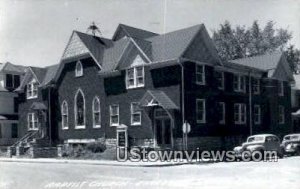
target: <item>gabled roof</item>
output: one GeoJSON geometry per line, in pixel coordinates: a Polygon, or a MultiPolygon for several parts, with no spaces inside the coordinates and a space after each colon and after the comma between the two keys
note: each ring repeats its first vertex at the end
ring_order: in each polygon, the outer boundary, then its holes
{"type": "Polygon", "coordinates": [[[7,63],[1,63],[0,70],[1,71],[6,71],[13,72],[24,73],[27,68],[26,66],[16,65],[9,62],[5,62],[7,63]]]}
{"type": "Polygon", "coordinates": [[[282,52],[276,51],[275,52],[263,55],[250,57],[237,59],[233,60],[229,60],[229,62],[255,68],[267,71],[276,68],[281,58],[282,54],[282,52]]]}
{"type": "Polygon", "coordinates": [[[46,68],[33,67],[29,67],[30,69],[33,73],[33,74],[36,78],[40,84],[41,84],[45,77],[47,70],[46,68]]]}
{"type": "Polygon", "coordinates": [[[57,64],[55,65],[49,66],[45,68],[47,71],[45,76],[41,84],[41,86],[44,86],[50,83],[54,78],[58,70],[59,66],[59,64],[57,64]]]}
{"type": "Polygon", "coordinates": [[[169,110],[173,109],[177,109],[178,111],[179,107],[162,91],[158,90],[148,90],[144,95],[140,101],[140,105],[143,107],[149,106],[156,105],[163,107],[165,109],[169,110]],[[154,100],[157,104],[153,104],[154,100]]]}
{"type": "Polygon", "coordinates": [[[120,23],[116,30],[112,38],[113,41],[118,40],[117,37],[119,36],[117,36],[119,32],[124,31],[124,32],[128,38],[129,37],[141,39],[148,38],[153,36],[157,36],[158,34],[148,31],[141,29],[126,25],[120,23]]]}
{"type": "Polygon", "coordinates": [[[293,74],[290,67],[289,66],[285,56],[283,52],[277,51],[273,51],[275,52],[265,54],[263,55],[256,56],[245,58],[238,59],[234,60],[230,60],[229,63],[233,63],[239,65],[245,66],[267,72],[269,77],[278,77],[278,79],[283,79],[281,78],[287,77],[289,81],[294,81],[293,74]]]}
{"type": "Polygon", "coordinates": [[[152,61],[155,62],[165,61],[167,60],[179,58],[184,52],[187,48],[190,43],[196,35],[200,30],[202,26],[202,24],[183,29],[156,36],[145,39],[150,42],[151,42],[152,48],[152,61]]]}

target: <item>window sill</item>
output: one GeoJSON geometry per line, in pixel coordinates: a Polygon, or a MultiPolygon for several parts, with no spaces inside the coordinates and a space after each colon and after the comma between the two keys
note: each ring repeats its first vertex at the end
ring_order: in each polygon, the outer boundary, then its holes
{"type": "Polygon", "coordinates": [[[110,124],[111,127],[115,127],[119,126],[119,124],[110,124]]]}
{"type": "Polygon", "coordinates": [[[28,131],[37,131],[38,129],[39,128],[36,128],[32,129],[28,129],[28,131]]]}
{"type": "Polygon", "coordinates": [[[142,85],[144,86],[137,86],[131,87],[127,87],[127,90],[133,89],[144,88],[146,86],[142,85]]]}
{"type": "Polygon", "coordinates": [[[141,126],[141,123],[131,123],[131,126],[141,126]]]}
{"type": "Polygon", "coordinates": [[[96,129],[101,128],[101,125],[94,125],[93,128],[96,129]]]}
{"type": "Polygon", "coordinates": [[[35,99],[39,97],[37,96],[29,96],[31,97],[27,97],[27,99],[35,99]]]}
{"type": "Polygon", "coordinates": [[[70,128],[68,127],[63,127],[62,130],[68,130],[70,128]]]}
{"type": "Polygon", "coordinates": [[[82,75],[77,75],[79,76],[75,75],[75,78],[78,78],[83,77],[83,73],[82,75]]]}
{"type": "Polygon", "coordinates": [[[75,129],[85,129],[85,125],[77,125],[79,126],[75,126],[75,129]]]}

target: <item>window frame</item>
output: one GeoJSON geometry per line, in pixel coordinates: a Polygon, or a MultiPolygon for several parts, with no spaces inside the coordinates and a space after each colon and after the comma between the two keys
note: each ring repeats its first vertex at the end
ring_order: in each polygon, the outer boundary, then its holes
{"type": "Polygon", "coordinates": [[[222,119],[219,120],[219,124],[225,124],[226,122],[226,107],[225,102],[219,102],[218,105],[222,107],[222,111],[221,109],[222,113],[221,111],[222,115],[222,119]]]}
{"type": "Polygon", "coordinates": [[[233,88],[235,92],[241,92],[245,93],[246,91],[246,76],[244,75],[238,74],[234,74],[233,81],[233,88]],[[235,78],[237,78],[237,82],[236,80],[235,78]],[[236,85],[237,83],[237,87],[236,89],[236,85]]]}
{"type": "Polygon", "coordinates": [[[125,76],[126,84],[126,89],[140,88],[145,86],[145,71],[144,66],[136,66],[134,67],[128,68],[126,71],[126,78],[125,76]],[[134,78],[129,78],[129,74],[128,74],[130,70],[133,70],[133,77],[134,78]],[[142,76],[138,76],[138,69],[142,68],[140,69],[142,69],[142,76]],[[143,83],[141,84],[138,83],[138,79],[141,78],[143,79],[143,83]],[[130,80],[132,80],[133,79],[133,85],[130,85],[129,79],[130,80]]]}
{"type": "Polygon", "coordinates": [[[31,112],[27,114],[27,125],[28,131],[34,131],[38,130],[38,126],[39,122],[38,117],[36,114],[36,113],[31,112]],[[30,127],[30,123],[32,123],[32,128],[30,127]]]}
{"type": "Polygon", "coordinates": [[[225,79],[224,72],[222,71],[216,71],[217,74],[220,74],[221,77],[217,77],[218,82],[217,80],[218,86],[217,85],[218,89],[223,90],[224,90],[225,86],[225,79]],[[219,86],[219,81],[221,84],[221,86],[219,86]]]}
{"type": "Polygon", "coordinates": [[[62,103],[61,108],[62,126],[62,130],[66,130],[69,129],[69,112],[68,108],[69,109],[67,101],[64,100],[62,103]],[[66,119],[66,123],[68,124],[64,125],[64,121],[63,120],[65,115],[66,119]],[[64,104],[66,106],[66,110],[64,113],[64,104]]]}
{"type": "Polygon", "coordinates": [[[195,64],[195,76],[196,84],[199,85],[206,85],[206,81],[205,72],[206,68],[205,70],[205,65],[195,64]],[[200,73],[201,75],[202,81],[198,81],[198,77],[197,77],[200,73]],[[199,71],[199,69],[197,68],[201,67],[201,71],[199,71]]]}
{"type": "Polygon", "coordinates": [[[284,81],[279,81],[279,86],[278,95],[280,96],[284,96],[284,81]]]}
{"type": "Polygon", "coordinates": [[[134,109],[134,105],[135,103],[138,107],[139,103],[137,102],[131,102],[130,106],[131,118],[131,125],[134,126],[140,126],[142,122],[142,112],[141,110],[134,112],[133,107],[134,109]],[[139,115],[139,122],[134,122],[134,115],[139,115]]]}
{"type": "Polygon", "coordinates": [[[93,121],[93,128],[101,128],[101,104],[100,100],[98,96],[97,96],[95,97],[94,97],[92,105],[93,121]],[[95,114],[98,113],[99,115],[99,124],[96,125],[95,118],[95,114]],[[96,101],[98,104],[98,109],[96,112],[95,108],[95,105],[96,101]]]}
{"type": "Polygon", "coordinates": [[[281,124],[285,124],[285,107],[283,105],[279,105],[278,108],[278,123],[281,124]]]}
{"type": "Polygon", "coordinates": [[[259,105],[254,105],[254,124],[259,125],[261,124],[261,117],[262,119],[261,115],[262,117],[261,112],[261,106],[259,105]],[[258,111],[259,112],[256,112],[256,108],[258,111]]]}
{"type": "Polygon", "coordinates": [[[27,84],[26,93],[26,98],[29,99],[33,99],[38,98],[38,82],[34,79],[33,79],[27,84]],[[36,93],[34,96],[34,92],[36,91],[36,93]],[[29,87],[30,85],[30,89],[29,91],[29,87]]]}
{"type": "Polygon", "coordinates": [[[109,106],[109,110],[110,120],[110,126],[119,126],[120,120],[120,115],[119,104],[113,104],[109,106]],[[112,116],[117,116],[118,120],[118,123],[113,123],[112,120],[112,116]],[[113,106],[117,107],[117,113],[113,115],[112,114],[113,110],[112,112],[112,108],[113,106]]]}
{"type": "Polygon", "coordinates": [[[204,99],[198,99],[197,97],[196,102],[196,122],[199,123],[206,123],[206,100],[204,99]],[[201,102],[202,102],[202,109],[203,107],[202,114],[202,119],[198,119],[199,110],[198,103],[201,102]]]}
{"type": "Polygon", "coordinates": [[[260,79],[256,78],[253,78],[253,81],[256,81],[258,83],[252,82],[252,86],[253,94],[260,94],[260,83],[261,85],[260,79]]]}
{"type": "Polygon", "coordinates": [[[85,129],[86,127],[86,109],[85,100],[85,96],[82,90],[80,89],[78,89],[75,95],[74,102],[74,113],[75,117],[74,115],[75,121],[75,129],[85,129]],[[77,122],[77,108],[78,110],[77,103],[77,98],[79,93],[81,93],[83,98],[83,125],[78,125],[77,122]]]}
{"type": "Polygon", "coordinates": [[[75,77],[79,77],[83,76],[83,68],[82,64],[80,60],[79,59],[76,63],[75,70],[75,77]],[[78,68],[80,65],[80,70],[78,70],[78,68]]]}
{"type": "Polygon", "coordinates": [[[235,103],[234,106],[234,123],[239,125],[243,125],[247,123],[247,108],[246,104],[242,103],[235,103]],[[238,106],[238,112],[236,112],[236,106],[238,106]],[[238,115],[238,120],[236,120],[236,115],[238,115]]]}

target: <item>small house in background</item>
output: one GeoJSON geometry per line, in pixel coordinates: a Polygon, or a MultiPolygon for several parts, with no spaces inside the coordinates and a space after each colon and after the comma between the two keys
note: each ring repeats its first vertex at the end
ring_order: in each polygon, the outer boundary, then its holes
{"type": "Polygon", "coordinates": [[[8,62],[6,63],[1,63],[0,66],[0,146],[6,146],[11,145],[17,141],[19,137],[18,114],[18,94],[14,90],[19,87],[22,80],[23,80],[25,72],[27,68],[23,66],[17,65],[8,62]]]}

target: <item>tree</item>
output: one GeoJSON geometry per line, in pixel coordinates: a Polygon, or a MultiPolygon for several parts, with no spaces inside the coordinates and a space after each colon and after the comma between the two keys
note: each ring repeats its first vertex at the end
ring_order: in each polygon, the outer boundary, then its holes
{"type": "Polygon", "coordinates": [[[247,57],[255,56],[260,55],[278,50],[285,50],[289,53],[288,57],[288,61],[293,71],[298,67],[294,65],[300,64],[294,61],[299,61],[299,50],[295,49],[294,46],[287,48],[288,43],[292,37],[292,35],[290,31],[281,28],[277,29],[274,29],[275,23],[272,21],[267,22],[263,29],[258,23],[258,21],[254,21],[251,27],[239,26],[239,25],[234,28],[233,29],[231,25],[227,20],[222,24],[220,25],[220,29],[213,31],[213,39],[215,43],[218,53],[222,60],[228,60],[247,57]]]}
{"type": "Polygon", "coordinates": [[[287,49],[286,54],[287,58],[287,62],[288,61],[290,66],[294,73],[299,74],[300,58],[300,50],[296,49],[295,49],[293,45],[290,45],[287,49]]]}

